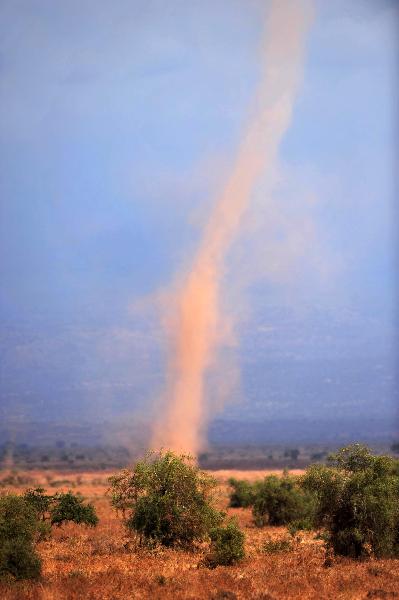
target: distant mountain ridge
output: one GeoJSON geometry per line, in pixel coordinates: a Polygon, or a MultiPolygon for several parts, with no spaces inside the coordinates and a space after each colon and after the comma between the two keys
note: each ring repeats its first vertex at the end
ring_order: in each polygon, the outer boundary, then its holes
{"type": "MultiPolygon", "coordinates": [[[[334,419],[276,419],[259,421],[215,419],[209,426],[208,437],[210,446],[258,446],[274,444],[318,444],[341,445],[355,442],[372,443],[391,443],[399,440],[399,421],[385,418],[374,419],[362,416],[354,420],[338,417],[334,419]]],[[[140,420],[136,423],[133,419],[128,425],[120,422],[102,423],[77,423],[41,422],[0,424],[0,443],[12,442],[16,444],[43,445],[54,446],[62,444],[75,444],[90,447],[106,445],[123,446],[134,449],[145,449],[150,441],[151,423],[140,420]]]]}
{"type": "MultiPolygon", "coordinates": [[[[217,414],[215,423],[237,423],[237,431],[244,431],[248,423],[294,422],[307,423],[330,423],[328,427],[320,426],[327,436],[339,418],[351,425],[347,431],[362,432],[355,424],[368,418],[366,430],[371,432],[373,422],[394,423],[397,415],[397,402],[399,391],[395,360],[393,330],[383,318],[365,317],[349,309],[330,311],[315,306],[296,310],[280,306],[263,306],[254,311],[250,321],[238,327],[237,334],[240,343],[236,353],[241,374],[241,382],[225,400],[222,411],[217,414]]],[[[101,431],[102,423],[150,419],[158,409],[155,401],[163,390],[165,353],[163,333],[154,317],[136,317],[98,322],[94,319],[67,323],[57,320],[51,322],[43,318],[27,322],[10,322],[0,327],[0,421],[4,429],[15,428],[16,424],[49,423],[87,423],[101,431]]],[[[209,403],[217,403],[212,393],[218,390],[209,389],[209,403]]],[[[221,381],[230,375],[219,372],[221,381]]]]}

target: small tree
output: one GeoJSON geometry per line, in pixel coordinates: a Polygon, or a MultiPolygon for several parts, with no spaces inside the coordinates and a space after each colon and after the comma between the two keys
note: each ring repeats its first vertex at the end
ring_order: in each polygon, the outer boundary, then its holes
{"type": "Polygon", "coordinates": [[[44,488],[28,489],[23,496],[26,503],[30,505],[36,512],[38,518],[43,522],[59,526],[68,521],[95,527],[99,521],[92,503],[84,504],[84,498],[79,494],[75,494],[70,491],[66,493],[57,493],[54,495],[46,495],[44,488]]]}
{"type": "Polygon", "coordinates": [[[35,511],[24,501],[22,497],[12,494],[8,494],[0,497],[0,578],[9,576],[19,579],[36,578],[40,576],[41,568],[41,562],[34,548],[35,537],[37,530],[37,520],[35,511]]]}
{"type": "Polygon", "coordinates": [[[219,524],[224,516],[212,505],[212,493],[216,485],[216,481],[193,464],[191,457],[184,455],[177,455],[170,451],[149,454],[135,465],[133,470],[126,470],[110,478],[111,487],[109,491],[112,505],[123,512],[126,527],[139,535],[141,541],[158,542],[166,546],[190,546],[196,541],[201,541],[207,538],[211,529],[219,524]]]}
{"type": "Polygon", "coordinates": [[[319,527],[325,528],[327,535],[327,542],[336,554],[357,558],[373,553],[376,557],[399,555],[399,480],[396,461],[386,456],[374,456],[367,447],[356,444],[344,448],[329,458],[329,466],[315,465],[309,468],[302,481],[304,489],[312,491],[317,499],[316,522],[319,527]]]}

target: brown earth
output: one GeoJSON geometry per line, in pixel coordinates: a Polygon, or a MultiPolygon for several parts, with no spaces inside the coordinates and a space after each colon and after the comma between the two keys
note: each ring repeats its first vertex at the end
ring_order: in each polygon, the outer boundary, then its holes
{"type": "MultiPolygon", "coordinates": [[[[326,560],[325,551],[321,542],[314,539],[314,534],[302,534],[290,550],[275,554],[266,554],[263,548],[266,540],[288,537],[284,527],[268,527],[260,529],[253,526],[250,510],[228,509],[228,514],[236,516],[246,535],[246,559],[235,567],[221,567],[211,570],[199,565],[206,551],[205,547],[194,553],[169,549],[145,550],[133,547],[126,535],[120,520],[112,509],[105,494],[107,486],[107,473],[66,473],[31,471],[25,474],[19,473],[19,483],[6,487],[20,492],[30,485],[44,484],[48,490],[72,490],[80,492],[95,504],[100,520],[98,528],[92,529],[70,524],[55,529],[52,539],[37,545],[43,561],[43,574],[40,582],[0,583],[0,598],[6,600],[63,600],[83,599],[87,600],[152,599],[206,599],[223,600],[248,599],[267,600],[382,599],[399,598],[399,560],[378,560],[370,559],[360,562],[343,559],[326,560]],[[29,483],[24,482],[24,477],[30,477],[29,483]]],[[[227,477],[254,479],[264,476],[266,472],[219,471],[214,473],[220,482],[218,503],[226,509],[228,500],[227,477]]],[[[0,476],[0,480],[5,478],[4,471],[0,476]]]]}

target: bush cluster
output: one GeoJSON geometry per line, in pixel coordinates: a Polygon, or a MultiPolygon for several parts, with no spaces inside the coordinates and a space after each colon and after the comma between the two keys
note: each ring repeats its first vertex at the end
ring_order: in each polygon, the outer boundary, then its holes
{"type": "Polygon", "coordinates": [[[327,465],[311,465],[302,478],[268,476],[263,481],[251,484],[233,479],[229,481],[233,489],[230,498],[230,506],[251,507],[256,525],[287,525],[290,534],[294,535],[299,530],[321,529],[321,534],[335,554],[358,558],[372,554],[377,557],[399,556],[399,461],[391,457],[373,455],[366,446],[355,444],[343,448],[329,457],[327,465]]]}
{"type": "Polygon", "coordinates": [[[94,526],[99,522],[92,504],[84,504],[84,499],[79,495],[75,495],[71,492],[46,495],[44,488],[28,489],[23,496],[8,494],[0,496],[0,578],[11,577],[18,579],[38,578],[41,571],[41,562],[35,548],[35,543],[50,536],[52,525],[60,525],[67,521],[94,526]]]}
{"type": "Polygon", "coordinates": [[[265,477],[264,480],[251,484],[245,481],[230,479],[229,483],[233,489],[230,498],[230,507],[252,507],[254,521],[257,526],[261,527],[267,524],[272,525],[289,525],[298,529],[308,529],[312,525],[315,506],[313,495],[301,488],[299,479],[285,473],[283,477],[278,477],[273,475],[265,477]]]}
{"type": "MultiPolygon", "coordinates": [[[[329,458],[329,465],[312,465],[301,479],[286,474],[282,477],[269,476],[254,484],[231,479],[230,506],[251,507],[256,525],[287,525],[292,536],[300,529],[316,528],[335,554],[358,558],[370,555],[381,557],[399,556],[399,462],[391,457],[373,455],[366,446],[353,445],[343,448],[329,458]]],[[[196,466],[190,457],[169,452],[150,453],[135,466],[111,477],[109,492],[114,509],[121,512],[127,529],[138,537],[140,543],[189,548],[200,542],[210,542],[210,550],[204,561],[208,567],[233,564],[244,558],[244,535],[234,520],[226,520],[226,515],[215,508],[214,495],[216,481],[196,466]]],[[[0,578],[36,578],[40,576],[41,562],[35,547],[36,542],[49,534],[52,526],[70,521],[95,527],[98,521],[93,505],[85,502],[82,496],[71,492],[46,495],[44,488],[28,489],[23,496],[8,494],[0,495],[0,578]]],[[[266,553],[282,552],[291,548],[292,539],[268,540],[263,547],[266,553]]]]}
{"type": "Polygon", "coordinates": [[[256,496],[253,505],[253,512],[255,524],[261,526],[267,524],[276,526],[289,524],[293,522],[300,524],[312,519],[314,508],[313,496],[301,488],[297,478],[287,475],[280,477],[271,475],[265,478],[258,488],[256,496]]]}
{"type": "Polygon", "coordinates": [[[387,456],[374,456],[367,447],[360,445],[353,445],[344,448],[330,457],[328,466],[316,465],[309,468],[302,481],[303,488],[313,493],[316,499],[315,525],[326,530],[328,544],[336,554],[357,558],[372,554],[377,557],[399,556],[399,485],[398,462],[387,456]]]}

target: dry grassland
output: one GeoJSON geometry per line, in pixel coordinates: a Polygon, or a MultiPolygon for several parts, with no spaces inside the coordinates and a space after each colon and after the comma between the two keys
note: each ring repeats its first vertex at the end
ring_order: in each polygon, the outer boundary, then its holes
{"type": "MultiPolygon", "coordinates": [[[[228,508],[228,513],[236,516],[246,535],[246,559],[239,565],[232,567],[218,567],[212,571],[199,565],[207,549],[203,548],[194,553],[165,549],[150,551],[134,547],[106,497],[107,473],[62,473],[30,471],[29,476],[38,484],[44,484],[48,490],[62,490],[73,489],[80,492],[95,504],[100,520],[99,527],[92,529],[70,524],[55,529],[52,539],[39,544],[39,551],[43,561],[43,575],[40,582],[23,582],[15,584],[0,584],[0,599],[5,600],[63,600],[83,599],[87,600],[148,599],[176,600],[181,599],[213,599],[218,600],[251,599],[265,600],[314,599],[382,599],[399,598],[399,560],[370,560],[355,562],[345,559],[326,560],[323,545],[310,534],[304,534],[290,551],[269,555],[263,551],[264,542],[270,538],[276,539],[287,537],[286,529],[282,527],[257,528],[253,526],[250,510],[228,508]]],[[[221,471],[214,473],[220,482],[218,502],[225,510],[228,502],[226,479],[231,476],[253,479],[265,475],[265,471],[249,472],[221,471]]],[[[22,492],[23,486],[16,490],[22,492]]]]}

